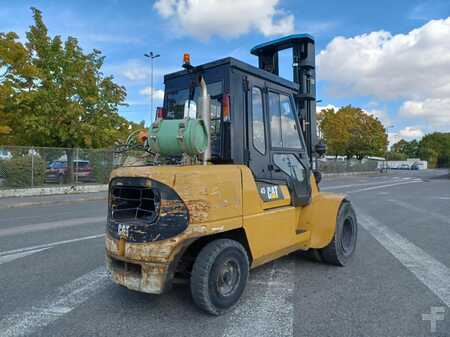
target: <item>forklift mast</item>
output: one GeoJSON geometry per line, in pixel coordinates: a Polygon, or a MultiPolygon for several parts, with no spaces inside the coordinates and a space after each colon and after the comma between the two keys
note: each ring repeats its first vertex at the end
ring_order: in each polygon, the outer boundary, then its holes
{"type": "Polygon", "coordinates": [[[279,63],[278,52],[281,50],[292,48],[293,56],[293,81],[299,85],[299,90],[295,97],[297,110],[302,127],[303,135],[305,139],[308,153],[311,165],[314,169],[314,162],[313,158],[317,141],[316,116],[315,58],[315,43],[313,37],[307,34],[294,34],[272,41],[260,44],[251,49],[252,54],[258,56],[260,69],[279,75],[279,63]]]}

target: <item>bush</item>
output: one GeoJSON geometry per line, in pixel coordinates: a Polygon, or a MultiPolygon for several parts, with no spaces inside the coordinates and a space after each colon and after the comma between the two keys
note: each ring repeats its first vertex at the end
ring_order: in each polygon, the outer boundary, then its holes
{"type": "Polygon", "coordinates": [[[95,179],[95,182],[101,184],[108,184],[110,175],[113,168],[113,155],[112,151],[98,151],[94,150],[88,153],[88,157],[92,170],[92,174],[95,179]]]}
{"type": "Polygon", "coordinates": [[[3,178],[4,178],[5,173],[4,162],[6,162],[6,160],[0,160],[0,179],[3,178]]]}
{"type": "Polygon", "coordinates": [[[38,186],[43,185],[46,171],[46,164],[44,160],[37,156],[34,156],[33,161],[34,169],[32,173],[32,155],[19,155],[7,160],[3,160],[1,164],[1,168],[3,172],[3,178],[5,179],[2,186],[15,188],[26,187],[32,187],[32,174],[33,176],[33,186],[38,186]]]}

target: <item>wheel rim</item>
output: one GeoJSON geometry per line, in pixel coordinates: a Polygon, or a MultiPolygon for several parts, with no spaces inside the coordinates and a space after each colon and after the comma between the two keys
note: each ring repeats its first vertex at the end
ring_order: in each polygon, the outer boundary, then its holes
{"type": "Polygon", "coordinates": [[[241,273],[238,262],[235,259],[231,258],[224,262],[218,272],[217,277],[217,292],[222,296],[226,297],[231,295],[236,289],[240,283],[241,273]]]}
{"type": "Polygon", "coordinates": [[[343,224],[342,237],[341,244],[342,242],[342,248],[345,255],[348,255],[352,253],[353,249],[354,225],[353,220],[350,218],[346,218],[343,224]]]}

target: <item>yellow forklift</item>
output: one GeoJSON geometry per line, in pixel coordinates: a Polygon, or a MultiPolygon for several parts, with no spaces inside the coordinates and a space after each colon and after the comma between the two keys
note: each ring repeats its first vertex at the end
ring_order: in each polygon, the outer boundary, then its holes
{"type": "Polygon", "coordinates": [[[219,315],[231,309],[238,301],[246,286],[249,270],[298,250],[311,250],[321,261],[340,266],[346,265],[354,253],[357,237],[357,220],[350,202],[342,195],[319,192],[320,173],[314,169],[316,157],[324,154],[325,147],[316,137],[315,56],[314,39],[309,35],[299,33],[256,46],[250,51],[260,60],[257,68],[233,58],[226,58],[198,66],[191,65],[188,53],[184,57],[183,70],[164,76],[165,89],[164,106],[157,109],[157,117],[143,139],[145,151],[151,155],[151,160],[139,166],[117,168],[112,172],[109,185],[109,206],[106,230],[106,248],[107,266],[115,283],[140,292],[160,294],[168,290],[175,279],[189,280],[193,301],[208,314],[219,315]],[[290,48],[293,54],[293,82],[279,77],[278,51],[290,48]]]}

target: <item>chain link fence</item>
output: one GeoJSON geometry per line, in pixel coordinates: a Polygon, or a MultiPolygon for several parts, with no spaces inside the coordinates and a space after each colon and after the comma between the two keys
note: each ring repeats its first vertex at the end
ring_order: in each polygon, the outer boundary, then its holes
{"type": "Polygon", "coordinates": [[[106,184],[112,169],[117,165],[115,153],[113,149],[94,149],[27,147],[11,146],[0,146],[0,189],[23,188],[65,185],[71,186],[85,184],[106,184]]]}
{"type": "Polygon", "coordinates": [[[340,157],[336,158],[334,157],[330,158],[326,157],[318,160],[318,167],[321,173],[339,173],[362,172],[368,172],[385,171],[385,164],[384,160],[379,159],[365,158],[361,160],[355,159],[348,159],[340,157]]]}
{"type": "MultiPolygon", "coordinates": [[[[0,189],[40,187],[49,187],[63,185],[69,186],[91,184],[107,184],[112,169],[118,166],[138,166],[151,164],[155,158],[143,151],[120,151],[120,149],[91,149],[5,146],[0,146],[0,189]]],[[[386,166],[384,160],[368,158],[362,160],[330,157],[325,157],[318,160],[318,168],[323,173],[373,172],[385,170],[386,166]]]]}

